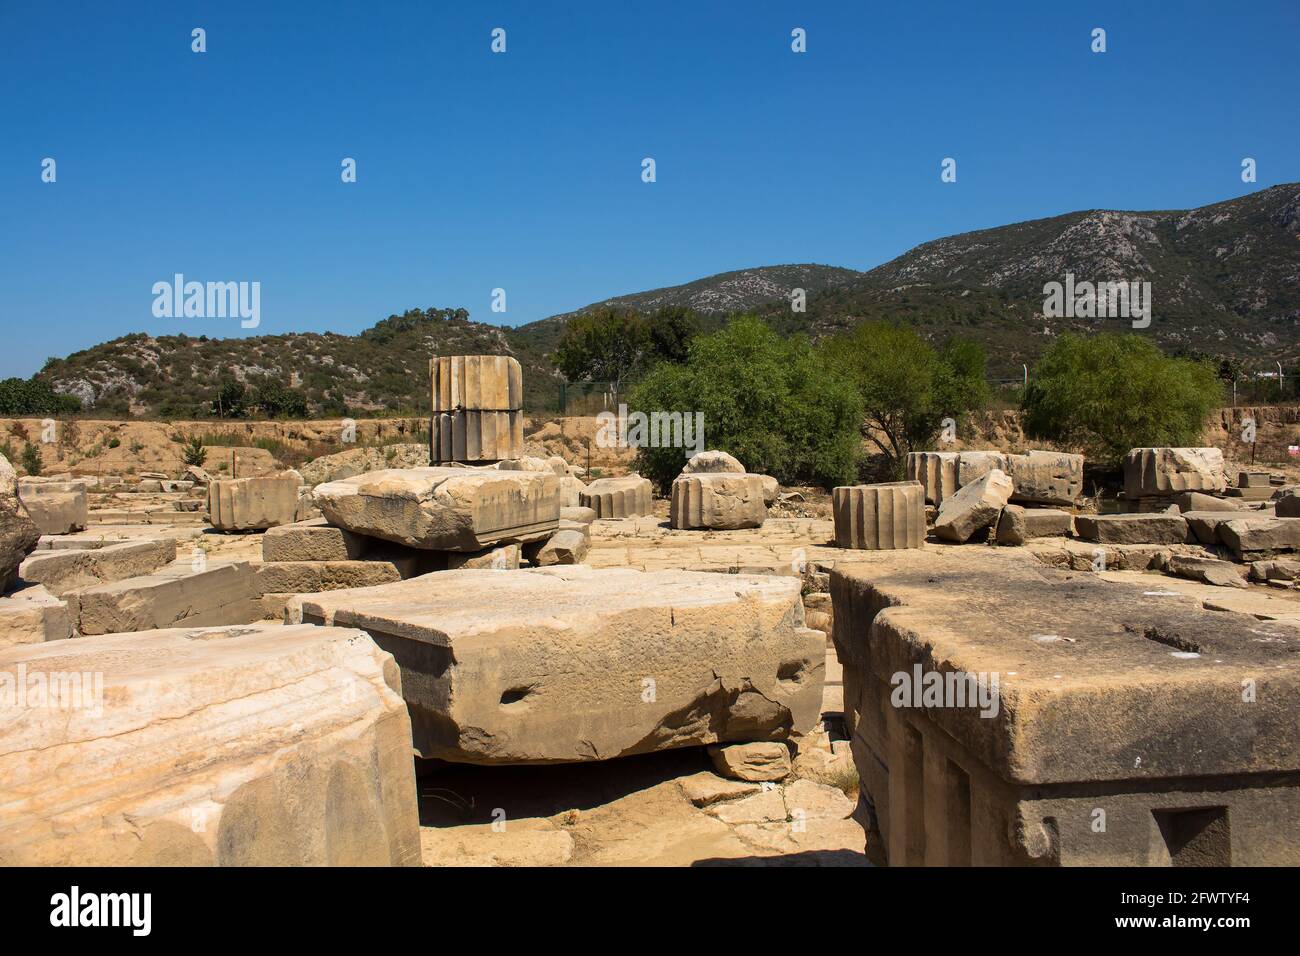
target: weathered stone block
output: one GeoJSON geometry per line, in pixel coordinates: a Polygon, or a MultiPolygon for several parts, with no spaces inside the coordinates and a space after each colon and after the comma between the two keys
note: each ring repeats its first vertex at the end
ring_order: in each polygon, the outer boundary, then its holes
{"type": "Polygon", "coordinates": [[[523,411],[462,410],[435,414],[432,419],[432,443],[434,464],[444,464],[452,462],[488,462],[496,460],[518,458],[523,446],[523,411]]]}
{"type": "MultiPolygon", "coordinates": [[[[72,619],[67,603],[52,594],[41,584],[20,585],[0,597],[0,649],[10,646],[66,639],[72,636],[72,619]]],[[[0,709],[3,709],[3,688],[0,688],[0,709]]]]}
{"type": "Polygon", "coordinates": [[[1227,485],[1222,451],[1212,447],[1193,448],[1147,447],[1131,449],[1124,460],[1125,495],[1129,500],[1148,496],[1165,496],[1187,491],[1224,491],[1227,485]]]}
{"type": "Polygon", "coordinates": [[[716,473],[701,473],[680,476],[674,480],[671,493],[670,512],[670,527],[677,529],[696,529],[703,528],[729,530],[761,526],[766,519],[767,513],[761,476],[752,474],[716,473]]]}
{"type": "Polygon", "coordinates": [[[1300,518],[1300,493],[1293,489],[1289,489],[1288,493],[1284,493],[1276,499],[1275,510],[1276,516],[1283,517],[1300,518]]]}
{"type": "Polygon", "coordinates": [[[16,473],[6,458],[0,453],[0,595],[11,586],[21,562],[38,546],[41,532],[18,497],[16,473]]]}
{"type": "Polygon", "coordinates": [[[960,455],[956,452],[940,452],[929,451],[909,453],[907,459],[907,476],[909,480],[916,480],[924,486],[927,503],[941,505],[944,498],[953,494],[958,490],[958,468],[960,455]]]}
{"type": "Polygon", "coordinates": [[[268,529],[262,540],[263,560],[267,562],[302,561],[345,561],[358,560],[365,555],[370,540],[365,536],[332,526],[322,517],[268,529]]]}
{"type": "Polygon", "coordinates": [[[173,539],[148,539],[110,543],[100,548],[43,550],[34,553],[21,565],[20,574],[24,580],[43,584],[52,594],[61,595],[71,590],[151,573],[173,562],[177,555],[177,542],[173,539]]]}
{"type": "Polygon", "coordinates": [[[650,481],[637,475],[598,479],[589,484],[579,497],[580,506],[592,509],[599,519],[614,519],[653,514],[652,486],[650,481]]]}
{"type": "Polygon", "coordinates": [[[1026,453],[1006,456],[1013,485],[1012,502],[1055,505],[1072,505],[1083,493],[1084,455],[1034,450],[1026,453]]]}
{"type": "Polygon", "coordinates": [[[1263,516],[1251,518],[1233,518],[1218,524],[1217,531],[1220,542],[1239,558],[1248,552],[1279,551],[1288,551],[1300,549],[1300,518],[1263,516]]]}
{"type": "Polygon", "coordinates": [[[1076,533],[1085,540],[1103,543],[1148,544],[1165,544],[1184,543],[1189,541],[1190,532],[1187,521],[1182,515],[1167,513],[1150,514],[1127,514],[1077,515],[1074,520],[1076,533]]]}
{"type": "Polygon", "coordinates": [[[745,468],[741,462],[727,452],[716,450],[705,450],[697,453],[690,458],[680,474],[717,473],[728,473],[743,474],[747,473],[745,468]]]}
{"type": "Polygon", "coordinates": [[[834,487],[832,498],[836,545],[841,548],[871,550],[922,547],[926,536],[925,491],[918,481],[834,487]]]}
{"type": "Polygon", "coordinates": [[[539,567],[581,564],[586,557],[590,546],[590,539],[586,530],[568,529],[562,528],[553,535],[539,551],[535,562],[539,567]]]}
{"type": "Polygon", "coordinates": [[[1239,502],[1199,492],[1184,492],[1174,496],[1174,501],[1180,512],[1239,512],[1243,509],[1239,502]]]}
{"type": "Polygon", "coordinates": [[[1036,508],[1025,508],[1018,505],[1008,504],[1002,511],[997,523],[995,535],[997,544],[1019,546],[1031,539],[1050,537],[1069,537],[1073,530],[1073,517],[1070,513],[1054,509],[1036,508]]]}
{"type": "Polygon", "coordinates": [[[1173,554],[1167,559],[1165,570],[1172,575],[1213,585],[1240,588],[1246,588],[1244,568],[1231,562],[1196,556],[1173,554]]]}
{"type": "Polygon", "coordinates": [[[258,530],[295,523],[298,507],[300,477],[295,473],[263,477],[213,480],[208,486],[208,502],[209,520],[215,529],[225,531],[258,530]]]}
{"type": "Polygon", "coordinates": [[[262,564],[254,569],[253,591],[258,598],[267,593],[309,593],[347,588],[363,587],[394,582],[415,575],[415,559],[409,557],[398,560],[294,561],[262,564]]]}
{"type": "Polygon", "coordinates": [[[724,776],[732,779],[750,782],[779,781],[789,776],[792,771],[792,763],[788,746],[781,742],[761,742],[709,746],[709,755],[717,771],[724,776]]]}
{"type": "Polygon", "coordinates": [[[69,706],[29,705],[14,719],[0,722],[0,866],[346,865],[419,865],[417,792],[410,753],[410,726],[392,659],[359,630],[261,625],[151,631],[15,648],[0,652],[0,696],[22,675],[45,673],[69,706]]]}
{"type": "Polygon", "coordinates": [[[797,578],[678,571],[646,572],[575,565],[507,573],[479,570],[437,573],[381,587],[294,597],[287,612],[291,620],[362,627],[395,657],[402,670],[402,690],[411,709],[416,749],[424,756],[473,763],[539,763],[587,761],[724,741],[783,740],[807,733],[819,716],[825,656],[824,634],[804,628],[797,578]]]}
{"type": "Polygon", "coordinates": [[[471,355],[467,356],[439,356],[431,359],[430,366],[432,393],[432,409],[434,413],[454,412],[462,409],[484,411],[517,411],[523,407],[522,372],[520,363],[512,357],[496,355],[471,355]]]}
{"type": "Polygon", "coordinates": [[[548,538],[558,527],[560,505],[559,478],[550,472],[507,471],[453,468],[383,470],[317,486],[313,496],[330,524],[358,533],[422,549],[476,552],[499,543],[521,543],[548,538]]]}
{"type": "Polygon", "coordinates": [[[75,598],[77,629],[82,635],[95,635],[180,626],[202,626],[250,622],[260,619],[260,610],[254,590],[252,569],[247,562],[208,565],[204,570],[196,570],[187,562],[181,561],[154,573],[94,586],[72,593],[75,598]]]}
{"type": "Polygon", "coordinates": [[[954,558],[948,551],[931,549],[865,556],[831,571],[836,650],[845,670],[846,716],[852,714],[852,750],[862,784],[862,822],[877,831],[891,865],[1296,865],[1300,858],[1300,731],[1293,716],[1300,704],[1300,664],[1294,653],[1294,629],[1233,612],[1204,610],[1196,599],[1151,596],[1149,584],[1126,584],[1039,567],[1020,552],[985,549],[954,558]],[[1105,808],[1106,828],[1095,828],[1096,808],[1105,808]],[[1257,693],[1242,694],[1247,677],[1257,693]]]}
{"type": "Polygon", "coordinates": [[[977,480],[962,487],[953,494],[944,498],[934,525],[935,535],[943,540],[959,543],[966,542],[977,532],[995,523],[1009,499],[1013,489],[1012,478],[999,469],[993,469],[977,480]]]}
{"type": "Polygon", "coordinates": [[[84,486],[67,483],[33,485],[21,481],[18,486],[20,498],[28,513],[42,534],[62,535],[84,530],[88,522],[88,499],[84,486]],[[67,486],[70,490],[52,490],[67,486]]]}

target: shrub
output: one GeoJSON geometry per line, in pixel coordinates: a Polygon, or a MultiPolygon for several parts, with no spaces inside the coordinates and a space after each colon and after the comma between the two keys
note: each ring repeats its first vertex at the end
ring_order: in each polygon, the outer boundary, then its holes
{"type": "Polygon", "coordinates": [[[201,467],[207,459],[207,451],[198,436],[192,436],[182,451],[182,459],[187,466],[201,467]]]}
{"type": "Polygon", "coordinates": [[[1086,337],[1066,333],[1046,351],[1032,372],[1022,402],[1026,432],[1032,437],[1048,439],[1083,451],[1089,457],[1114,464],[1132,447],[1196,445],[1208,414],[1223,400],[1223,387],[1211,362],[1166,357],[1148,340],[1133,334],[1104,333],[1086,337]]]}
{"type": "Polygon", "coordinates": [[[21,457],[21,463],[27,474],[31,476],[40,476],[42,469],[42,459],[40,451],[38,447],[30,442],[26,442],[21,457]]]}
{"type": "Polygon", "coordinates": [[[824,343],[828,363],[852,381],[862,401],[868,443],[879,455],[882,478],[902,479],[908,453],[934,447],[946,417],[956,421],[988,404],[984,351],[979,345],[955,339],[938,352],[914,330],[880,321],[863,323],[847,333],[824,343]]]}
{"type": "MultiPolygon", "coordinates": [[[[628,402],[630,411],[703,413],[704,447],[726,451],[738,458],[750,471],[770,474],[785,484],[805,482],[827,486],[853,479],[859,443],[860,404],[850,382],[825,364],[818,352],[802,337],[782,338],[757,317],[738,317],[718,332],[693,338],[685,364],[660,363],[633,389],[628,402]]],[[[680,448],[640,448],[637,460],[640,471],[664,490],[679,473],[690,452],[680,448]]]]}

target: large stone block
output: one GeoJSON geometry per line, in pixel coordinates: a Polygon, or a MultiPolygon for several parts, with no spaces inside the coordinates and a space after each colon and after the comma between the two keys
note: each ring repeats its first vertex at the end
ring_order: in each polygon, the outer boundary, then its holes
{"type": "Polygon", "coordinates": [[[922,485],[915,481],[837,487],[833,489],[833,511],[836,545],[841,548],[871,550],[922,547],[926,536],[925,495],[922,485]]]}
{"type": "Polygon", "coordinates": [[[19,496],[28,513],[39,529],[41,534],[62,535],[84,530],[88,522],[89,506],[84,485],[72,483],[52,483],[32,484],[24,481],[18,484],[19,496]]]}
{"type": "Polygon", "coordinates": [[[1073,532],[1073,516],[1067,512],[1043,508],[1027,508],[1009,503],[1001,513],[996,528],[996,543],[1003,545],[1022,545],[1032,539],[1047,537],[1067,537],[1073,532]]]}
{"type": "Polygon", "coordinates": [[[1013,487],[1011,502],[1052,505],[1072,505],[1082,496],[1084,455],[1034,450],[1026,453],[1007,456],[1013,487]]]}
{"type": "Polygon", "coordinates": [[[410,752],[410,726],[392,659],[359,630],[256,625],[218,628],[160,630],[13,648],[0,652],[0,693],[8,719],[0,721],[0,865],[48,866],[307,865],[419,865],[417,794],[410,752]],[[46,675],[51,700],[15,699],[20,678],[30,686],[36,674],[46,675]]]}
{"type": "Polygon", "coordinates": [[[437,573],[381,587],[294,597],[287,611],[290,620],[361,627],[394,656],[402,670],[402,689],[411,709],[416,749],[424,756],[473,763],[543,763],[599,760],[671,748],[729,741],[784,740],[805,734],[819,717],[826,646],[823,633],[804,628],[797,578],[679,571],[646,572],[576,565],[515,572],[468,570],[437,573]]]}
{"type": "Polygon", "coordinates": [[[69,594],[70,602],[76,605],[75,617],[77,630],[85,636],[182,626],[201,626],[251,622],[261,618],[261,610],[254,593],[252,569],[247,562],[209,565],[196,571],[189,562],[179,561],[155,573],[93,586],[69,594]]]}
{"type": "Polygon", "coordinates": [[[79,549],[49,549],[35,552],[21,565],[20,574],[24,580],[43,584],[48,590],[57,595],[76,589],[151,573],[173,562],[177,555],[177,542],[173,539],[147,539],[109,543],[102,547],[79,549]]]}
{"type": "Polygon", "coordinates": [[[767,516],[762,476],[754,474],[712,473],[680,475],[672,484],[670,508],[670,524],[673,529],[706,529],[729,530],[762,526],[767,516]]]}
{"type": "Polygon", "coordinates": [[[1288,489],[1276,499],[1275,514],[1279,517],[1287,517],[1300,518],[1300,489],[1288,489]]]}
{"type": "Polygon", "coordinates": [[[1074,520],[1076,533],[1085,540],[1102,543],[1139,544],[1180,544],[1190,541],[1190,530],[1187,522],[1181,514],[1167,513],[1136,514],[1077,515],[1074,520]]]}
{"type": "Polygon", "coordinates": [[[934,525],[935,535],[945,541],[964,543],[977,532],[994,524],[1009,500],[1013,487],[1011,478],[1000,469],[992,469],[978,479],[962,487],[955,493],[944,498],[934,525]]]}
{"type": "Polygon", "coordinates": [[[260,530],[295,523],[298,508],[300,477],[295,473],[262,477],[213,480],[208,486],[208,504],[209,520],[213,527],[222,531],[260,530]]]}
{"type": "Polygon", "coordinates": [[[1300,518],[1262,516],[1258,517],[1235,517],[1217,524],[1217,534],[1220,542],[1239,558],[1248,553],[1259,552],[1291,551],[1300,549],[1300,518]]]}
{"type": "Polygon", "coordinates": [[[573,565],[582,563],[590,549],[590,539],[585,527],[579,529],[563,528],[550,538],[538,552],[535,563],[540,567],[556,565],[573,565]]]}
{"type": "Polygon", "coordinates": [[[360,560],[350,561],[300,561],[265,563],[254,569],[253,593],[259,598],[268,593],[308,593],[349,588],[364,587],[394,582],[414,575],[414,558],[407,558],[401,561],[360,560]]]}
{"type": "Polygon", "coordinates": [[[1295,865],[1300,862],[1300,669],[1294,628],[1233,612],[1204,610],[1199,599],[1151,595],[1156,588],[1045,568],[1021,552],[989,549],[961,553],[928,549],[864,556],[831,571],[835,647],[844,671],[846,717],[851,716],[851,748],[862,784],[862,820],[893,865],[1295,865]]]}
{"type": "Polygon", "coordinates": [[[545,539],[558,528],[560,506],[559,479],[553,472],[505,471],[438,467],[423,469],[383,470],[315,487],[315,501],[330,524],[347,530],[420,549],[459,551],[478,551],[498,543],[524,543],[545,539]]]}
{"type": "Polygon", "coordinates": [[[270,528],[262,538],[263,560],[267,562],[302,561],[348,561],[362,559],[370,542],[370,538],[330,525],[323,517],[270,528]]]}
{"type": "Polygon", "coordinates": [[[1180,512],[1208,512],[1212,511],[1225,512],[1240,512],[1244,509],[1239,502],[1199,492],[1182,492],[1173,498],[1180,512]]]}
{"type": "Polygon", "coordinates": [[[1129,500],[1149,496],[1168,496],[1189,491],[1223,492],[1227,487],[1222,450],[1211,447],[1195,448],[1146,447],[1131,449],[1124,461],[1125,495],[1129,500]]]}
{"type": "Polygon", "coordinates": [[[598,479],[590,483],[579,495],[579,506],[590,508],[600,519],[615,519],[653,514],[652,486],[650,481],[637,475],[623,477],[598,479]]]}
{"type": "MultiPolygon", "coordinates": [[[[72,617],[67,603],[52,594],[41,584],[20,585],[0,597],[0,650],[8,646],[66,639],[72,636],[72,617]]],[[[0,712],[4,706],[0,700],[0,712]]],[[[0,688],[0,698],[4,694],[0,688]]]]}
{"type": "Polygon", "coordinates": [[[434,413],[453,412],[461,410],[514,411],[521,409],[523,404],[522,373],[520,363],[512,357],[496,355],[471,355],[467,356],[440,356],[430,359],[430,370],[432,393],[432,409],[434,413]]]}
{"type": "Polygon", "coordinates": [[[37,547],[41,532],[18,497],[16,473],[6,458],[0,453],[0,595],[10,587],[22,561],[37,547]]]}
{"type": "Polygon", "coordinates": [[[738,459],[726,452],[718,450],[707,450],[696,453],[688,460],[681,473],[686,474],[709,473],[729,473],[742,474],[746,473],[746,468],[738,459]]]}

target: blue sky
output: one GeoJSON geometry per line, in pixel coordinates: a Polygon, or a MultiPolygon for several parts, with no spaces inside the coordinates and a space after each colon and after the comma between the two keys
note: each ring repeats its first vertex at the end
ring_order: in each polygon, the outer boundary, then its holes
{"type": "Polygon", "coordinates": [[[25,4],[0,0],[0,319],[6,332],[0,375],[30,375],[46,360],[131,331],[218,336],[316,330],[355,332],[408,307],[463,306],[478,320],[520,324],[607,297],[749,266],[811,261],[867,269],[937,236],[1087,208],[1181,209],[1300,179],[1298,3],[735,3],[150,2],[25,4]],[[179,272],[197,280],[261,282],[261,327],[242,332],[236,319],[155,319],[151,287],[179,272]],[[1240,181],[1242,157],[1258,160],[1258,184],[1240,181]],[[207,29],[207,53],[191,53],[191,28],[207,29]],[[342,158],[357,159],[358,182],[340,182],[342,158]],[[1092,28],[1107,29],[1107,53],[1090,52],[1092,28]],[[942,158],[957,159],[957,183],[940,182],[942,158]],[[490,52],[492,28],[507,30],[507,53],[490,52]],[[807,53],[791,52],[791,29],[807,30],[807,53]],[[43,158],[56,158],[57,183],[40,182],[43,158]],[[507,313],[490,312],[492,289],[505,288],[507,313]],[[641,160],[656,159],[657,183],[641,182],[641,160]]]}

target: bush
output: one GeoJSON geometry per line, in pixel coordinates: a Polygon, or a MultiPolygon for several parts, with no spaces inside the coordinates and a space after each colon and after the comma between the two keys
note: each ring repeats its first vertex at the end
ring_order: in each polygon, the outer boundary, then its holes
{"type": "Polygon", "coordinates": [[[1211,362],[1166,357],[1148,340],[1133,334],[1104,333],[1086,337],[1067,333],[1051,346],[1033,369],[1022,402],[1026,433],[1035,438],[1044,438],[1081,451],[1100,462],[1117,463],[1131,448],[1145,446],[1196,446],[1207,416],[1223,401],[1223,387],[1211,362]]]}
{"type": "Polygon", "coordinates": [[[26,442],[21,457],[21,465],[29,476],[39,476],[42,471],[42,457],[39,448],[30,442],[26,442]]]}
{"type": "MultiPolygon", "coordinates": [[[[737,457],[750,471],[769,474],[786,484],[806,482],[830,487],[854,478],[859,444],[860,403],[847,379],[827,367],[817,351],[802,337],[782,338],[757,317],[738,317],[717,333],[692,339],[685,364],[660,363],[633,389],[628,402],[630,411],[703,413],[704,447],[723,450],[737,457]]],[[[662,490],[669,487],[689,456],[683,448],[641,448],[637,460],[638,468],[662,490]]]]}
{"type": "Polygon", "coordinates": [[[908,453],[933,448],[946,417],[956,421],[987,405],[989,396],[985,376],[985,355],[980,345],[955,339],[938,352],[914,330],[880,321],[863,323],[848,333],[825,342],[827,361],[853,382],[861,398],[865,417],[867,440],[880,457],[880,478],[902,479],[908,453]]]}
{"type": "Polygon", "coordinates": [[[182,459],[187,466],[201,467],[207,459],[207,451],[198,436],[192,436],[182,451],[182,459]]]}

